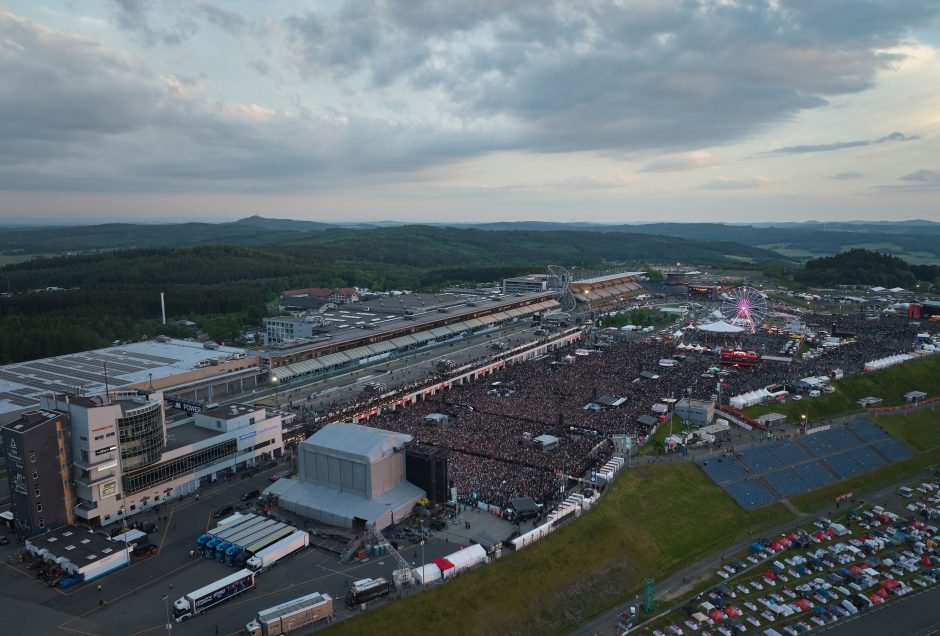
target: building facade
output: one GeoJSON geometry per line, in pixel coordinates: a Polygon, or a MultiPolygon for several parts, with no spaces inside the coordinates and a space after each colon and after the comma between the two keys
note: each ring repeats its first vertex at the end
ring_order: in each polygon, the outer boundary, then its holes
{"type": "Polygon", "coordinates": [[[71,487],[69,477],[69,417],[67,413],[54,410],[39,409],[25,413],[17,420],[4,426],[2,430],[3,441],[7,452],[7,473],[15,531],[30,536],[71,523],[73,519],[71,487]]]}
{"type": "Polygon", "coordinates": [[[105,525],[189,493],[218,479],[229,479],[238,471],[283,454],[280,415],[269,415],[264,408],[236,405],[237,416],[225,416],[214,409],[168,427],[164,414],[164,400],[161,392],[117,391],[93,396],[56,395],[44,397],[44,407],[66,413],[69,421],[73,512],[75,519],[93,526],[105,525]]]}

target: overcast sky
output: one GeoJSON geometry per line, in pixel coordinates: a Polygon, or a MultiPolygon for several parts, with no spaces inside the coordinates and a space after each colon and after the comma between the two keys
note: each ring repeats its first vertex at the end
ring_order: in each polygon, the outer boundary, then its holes
{"type": "Polygon", "coordinates": [[[500,0],[264,2],[241,0],[0,0],[0,221],[232,219],[252,214],[322,220],[539,220],[612,222],[897,219],[940,219],[940,5],[939,0],[575,0],[500,0]]]}

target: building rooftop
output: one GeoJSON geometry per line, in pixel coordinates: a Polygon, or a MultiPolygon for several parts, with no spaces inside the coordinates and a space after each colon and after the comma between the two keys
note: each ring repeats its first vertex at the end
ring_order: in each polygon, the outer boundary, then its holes
{"type": "Polygon", "coordinates": [[[325,426],[305,441],[305,445],[311,446],[355,460],[366,459],[370,462],[375,462],[402,448],[413,439],[411,435],[386,431],[356,424],[337,424],[333,423],[325,426]]]}
{"type": "Polygon", "coordinates": [[[124,545],[112,541],[103,534],[91,531],[85,527],[74,525],[67,525],[28,539],[27,543],[33,546],[38,550],[46,550],[53,556],[66,559],[77,567],[84,567],[124,549],[124,545]]]}
{"type": "Polygon", "coordinates": [[[254,406],[246,404],[226,404],[199,413],[200,416],[223,420],[233,419],[241,416],[256,412],[264,408],[260,406],[254,406]]]}
{"type": "Polygon", "coordinates": [[[537,300],[552,301],[556,294],[552,292],[535,292],[527,293],[481,297],[474,306],[458,305],[441,314],[435,309],[409,316],[386,314],[375,311],[368,312],[356,309],[358,303],[345,305],[323,314],[326,333],[317,339],[268,347],[269,353],[275,355],[283,355],[312,350],[320,346],[329,347],[363,338],[372,338],[385,332],[391,332],[398,329],[420,327],[444,320],[448,320],[475,313],[485,310],[498,311],[501,307],[528,300],[537,300]]]}
{"type": "Polygon", "coordinates": [[[64,414],[58,411],[46,409],[39,409],[24,413],[20,418],[2,427],[21,433],[26,432],[43,424],[51,420],[55,420],[64,414]]]}
{"type": "Polygon", "coordinates": [[[207,349],[199,342],[166,338],[124,345],[7,365],[0,367],[0,414],[15,412],[38,404],[43,393],[97,394],[105,391],[104,365],[107,365],[107,386],[112,390],[133,385],[147,384],[151,379],[156,380],[192,371],[204,360],[223,357],[230,358],[237,354],[244,355],[245,349],[221,346],[215,349],[207,349]]]}
{"type": "Polygon", "coordinates": [[[193,422],[189,421],[188,422],[167,428],[166,435],[166,444],[164,453],[220,435],[223,431],[214,431],[210,429],[198,427],[193,422]]]}

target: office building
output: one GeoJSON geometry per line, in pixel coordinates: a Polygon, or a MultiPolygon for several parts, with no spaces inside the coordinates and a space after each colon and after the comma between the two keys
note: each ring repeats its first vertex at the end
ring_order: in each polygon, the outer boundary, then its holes
{"type": "Polygon", "coordinates": [[[72,497],[69,476],[69,415],[60,411],[40,409],[27,412],[17,420],[2,427],[2,436],[6,451],[7,476],[15,531],[29,536],[72,523],[72,497]]]}

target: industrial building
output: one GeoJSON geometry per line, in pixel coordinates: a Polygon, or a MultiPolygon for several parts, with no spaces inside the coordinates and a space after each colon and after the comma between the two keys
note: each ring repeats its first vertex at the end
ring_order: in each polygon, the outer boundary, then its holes
{"type": "Polygon", "coordinates": [[[249,355],[244,349],[170,338],[161,336],[152,340],[8,365],[0,367],[0,424],[17,419],[20,414],[39,406],[41,396],[53,393],[91,395],[113,390],[159,390],[166,394],[203,402],[221,401],[223,397],[236,395],[252,390],[264,381],[259,354],[249,355]]]}
{"type": "Polygon", "coordinates": [[[6,468],[13,519],[13,529],[20,534],[30,536],[73,522],[71,485],[69,478],[69,462],[68,443],[70,431],[68,413],[40,409],[25,413],[17,420],[2,427],[2,434],[6,455],[6,468]]]}
{"type": "Polygon", "coordinates": [[[25,540],[25,547],[28,552],[47,561],[54,562],[70,575],[78,576],[86,582],[91,581],[130,563],[128,544],[112,541],[101,533],[93,531],[86,527],[68,525],[25,540]]]}
{"type": "Polygon", "coordinates": [[[678,401],[674,407],[674,414],[684,421],[694,426],[700,427],[710,425],[715,416],[715,406],[713,402],[709,401],[688,399],[686,398],[678,401]]]}
{"type": "Polygon", "coordinates": [[[58,394],[42,397],[42,406],[47,419],[58,418],[67,423],[68,431],[62,437],[58,458],[42,469],[45,478],[67,479],[71,493],[71,512],[75,519],[93,526],[105,525],[195,490],[200,486],[231,475],[240,470],[283,454],[281,415],[267,413],[263,407],[232,405],[209,410],[168,426],[164,414],[164,400],[161,392],[133,391],[116,391],[89,396],[58,394]],[[63,472],[63,464],[72,470],[63,472]]]}
{"type": "Polygon", "coordinates": [[[550,274],[531,274],[504,279],[502,285],[503,294],[525,293],[542,292],[559,289],[563,284],[558,276],[550,274]]]}
{"type": "Polygon", "coordinates": [[[265,490],[263,494],[277,496],[279,506],[300,516],[335,526],[361,529],[370,524],[380,530],[410,515],[415,504],[425,496],[425,491],[406,480],[406,445],[412,441],[412,436],[354,424],[328,424],[299,446],[299,473],[296,479],[280,479],[265,490]]]}

